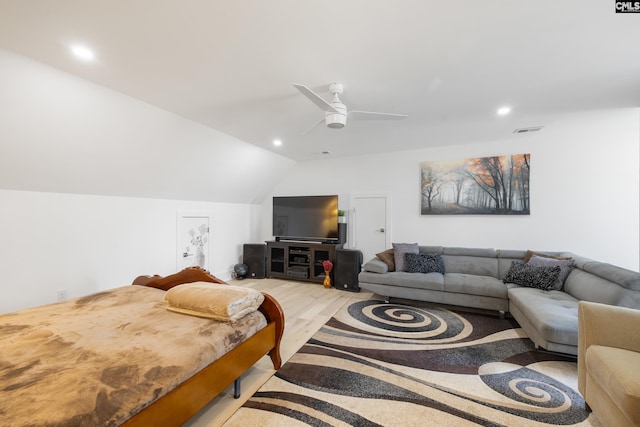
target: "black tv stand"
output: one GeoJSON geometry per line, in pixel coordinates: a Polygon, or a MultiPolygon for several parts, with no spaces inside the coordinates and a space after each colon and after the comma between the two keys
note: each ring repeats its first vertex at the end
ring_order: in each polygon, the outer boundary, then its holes
{"type": "Polygon", "coordinates": [[[338,241],[330,240],[326,241],[316,240],[301,240],[291,239],[276,237],[274,242],[280,242],[308,244],[332,244],[336,245],[340,243],[338,241]]]}
{"type": "Polygon", "coordinates": [[[342,244],[330,243],[321,243],[297,241],[287,241],[275,239],[277,241],[267,241],[267,277],[303,281],[322,283],[325,277],[323,265],[323,261],[330,260],[335,266],[335,250],[342,247],[342,244]]]}

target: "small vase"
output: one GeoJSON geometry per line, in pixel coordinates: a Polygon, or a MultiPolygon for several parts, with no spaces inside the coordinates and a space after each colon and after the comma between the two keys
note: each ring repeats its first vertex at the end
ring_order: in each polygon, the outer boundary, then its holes
{"type": "Polygon", "coordinates": [[[194,259],[194,266],[197,266],[201,268],[204,268],[205,262],[205,256],[202,250],[203,249],[198,249],[194,259]]]}
{"type": "Polygon", "coordinates": [[[331,284],[330,271],[325,271],[325,277],[323,282],[323,286],[328,289],[331,288],[331,284]]]}

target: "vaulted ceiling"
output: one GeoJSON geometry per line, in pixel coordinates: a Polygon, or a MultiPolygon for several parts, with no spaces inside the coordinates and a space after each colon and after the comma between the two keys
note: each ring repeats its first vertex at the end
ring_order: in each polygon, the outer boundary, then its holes
{"type": "Polygon", "coordinates": [[[323,150],[339,156],[509,137],[516,127],[544,125],[548,117],[561,111],[640,106],[640,56],[636,45],[640,37],[640,14],[616,14],[613,0],[544,0],[528,1],[340,0],[185,0],[179,1],[125,0],[1,0],[0,5],[0,46],[161,108],[295,160],[321,158],[323,150]],[[329,101],[328,84],[335,81],[344,84],[342,100],[350,109],[408,114],[409,118],[399,121],[349,121],[344,129],[329,129],[321,125],[304,134],[324,113],[293,87],[292,82],[306,85],[329,101]],[[68,47],[77,42],[94,49],[95,61],[82,63],[69,54],[68,47]],[[498,117],[495,110],[504,104],[513,107],[510,116],[498,117]],[[271,145],[275,137],[283,141],[281,148],[271,145]]]}

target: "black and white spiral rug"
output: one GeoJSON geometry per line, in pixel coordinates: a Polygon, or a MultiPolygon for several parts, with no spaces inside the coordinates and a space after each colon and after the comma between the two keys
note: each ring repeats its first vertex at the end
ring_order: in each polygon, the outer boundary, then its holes
{"type": "Polygon", "coordinates": [[[585,404],[577,390],[577,367],[574,359],[537,351],[515,321],[482,314],[455,312],[437,306],[415,307],[377,301],[359,301],[344,307],[324,326],[266,383],[231,418],[224,426],[286,426],[295,425],[330,426],[445,426],[474,425],[491,426],[600,425],[585,409],[585,404]]]}

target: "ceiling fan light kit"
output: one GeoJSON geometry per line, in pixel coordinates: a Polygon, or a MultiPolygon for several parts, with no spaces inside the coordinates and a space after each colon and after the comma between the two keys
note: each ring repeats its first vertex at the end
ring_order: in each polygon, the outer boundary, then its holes
{"type": "Polygon", "coordinates": [[[333,99],[330,104],[338,112],[328,111],[325,112],[325,122],[327,127],[335,129],[343,128],[346,124],[347,118],[347,107],[339,100],[339,95],[343,93],[343,85],[336,83],[329,84],[329,92],[333,95],[333,99]]]}
{"type": "MultiPolygon", "coordinates": [[[[339,97],[343,92],[344,88],[342,84],[338,83],[331,83],[328,90],[333,97],[332,102],[328,102],[304,85],[297,84],[293,84],[294,87],[325,112],[324,121],[327,128],[338,129],[344,128],[347,122],[347,117],[351,114],[353,119],[374,120],[404,119],[408,115],[361,111],[356,111],[348,112],[346,105],[342,103],[339,97]]],[[[308,131],[310,131],[324,120],[320,120],[308,131]]]]}
{"type": "Polygon", "coordinates": [[[334,106],[338,111],[337,113],[331,112],[325,112],[325,122],[327,127],[335,129],[343,128],[346,124],[347,119],[346,108],[343,104],[341,107],[334,105],[334,106]]]}

